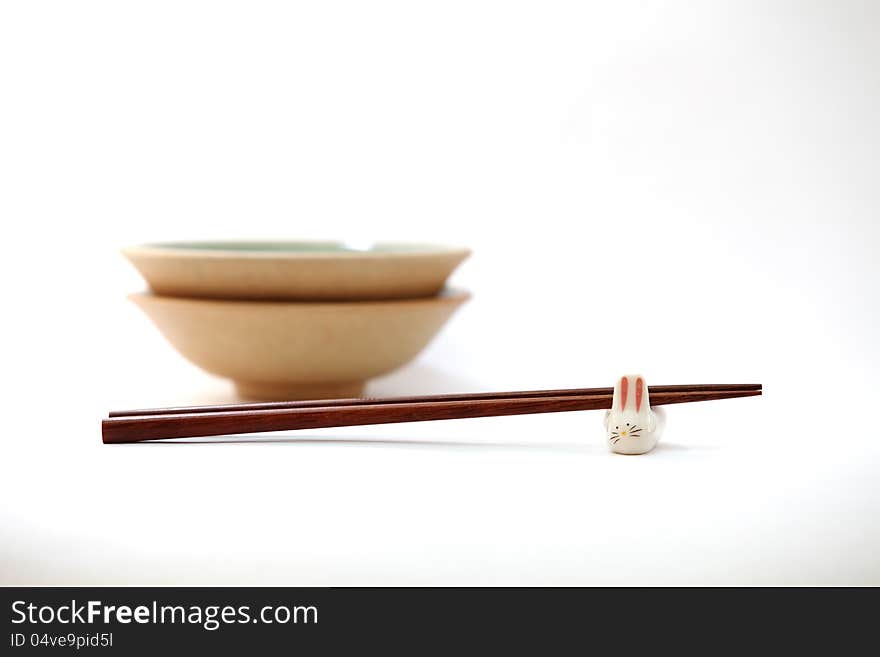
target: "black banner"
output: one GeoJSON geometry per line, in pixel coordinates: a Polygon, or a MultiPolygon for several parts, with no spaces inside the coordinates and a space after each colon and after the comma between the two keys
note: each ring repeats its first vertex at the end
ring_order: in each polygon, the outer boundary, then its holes
{"type": "Polygon", "coordinates": [[[760,636],[765,647],[771,634],[784,636],[782,646],[790,647],[796,638],[818,639],[815,633],[837,619],[846,624],[846,635],[837,635],[836,644],[874,626],[873,604],[864,605],[852,595],[856,590],[776,589],[489,589],[217,588],[2,588],[4,629],[1,654],[17,655],[37,652],[115,654],[176,654],[189,650],[273,654],[277,652],[336,653],[353,649],[393,649],[414,655],[439,646],[456,653],[479,647],[489,650],[503,645],[534,648],[539,653],[612,643],[618,651],[646,642],[696,643],[721,640],[728,645],[744,638],[760,636]]]}

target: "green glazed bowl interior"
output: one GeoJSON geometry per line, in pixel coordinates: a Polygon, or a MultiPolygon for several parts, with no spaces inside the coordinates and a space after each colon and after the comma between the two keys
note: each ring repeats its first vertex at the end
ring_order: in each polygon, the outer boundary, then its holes
{"type": "Polygon", "coordinates": [[[188,241],[145,244],[142,248],[165,250],[172,252],[194,251],[208,253],[223,252],[241,254],[253,253],[270,254],[316,254],[339,255],[351,254],[364,255],[374,254],[378,255],[399,254],[433,254],[463,250],[457,247],[434,244],[394,242],[353,242],[324,240],[320,241],[188,241]]]}

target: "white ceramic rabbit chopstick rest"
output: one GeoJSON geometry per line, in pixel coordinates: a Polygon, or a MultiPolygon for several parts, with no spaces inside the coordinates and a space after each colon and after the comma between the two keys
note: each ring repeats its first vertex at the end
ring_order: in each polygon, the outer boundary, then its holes
{"type": "Polygon", "coordinates": [[[647,453],[657,445],[665,420],[662,410],[650,408],[649,390],[642,376],[628,375],[620,378],[614,387],[612,407],[605,415],[605,423],[609,448],[616,453],[633,455],[647,453]]]}

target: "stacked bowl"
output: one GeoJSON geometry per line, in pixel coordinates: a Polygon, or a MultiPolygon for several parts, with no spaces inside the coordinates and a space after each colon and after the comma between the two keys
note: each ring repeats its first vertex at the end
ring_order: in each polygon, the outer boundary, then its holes
{"type": "Polygon", "coordinates": [[[257,400],[295,400],[362,396],[367,379],[393,371],[412,359],[422,350],[469,295],[443,286],[451,273],[469,254],[468,249],[429,244],[379,243],[361,247],[339,242],[176,242],[133,247],[122,250],[147,281],[152,291],[130,295],[182,356],[207,371],[233,380],[241,398],[257,400]]]}

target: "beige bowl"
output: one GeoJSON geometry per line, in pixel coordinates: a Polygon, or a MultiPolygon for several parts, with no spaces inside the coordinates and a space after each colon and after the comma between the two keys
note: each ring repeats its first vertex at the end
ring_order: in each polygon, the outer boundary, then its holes
{"type": "Polygon", "coordinates": [[[125,248],[123,252],[145,278],[153,291],[160,295],[202,298],[302,300],[366,300],[429,297],[439,293],[451,273],[470,252],[464,248],[425,244],[377,243],[361,248],[341,242],[179,242],[125,248]]]}
{"type": "Polygon", "coordinates": [[[465,291],[449,291],[435,298],[390,301],[322,303],[206,300],[156,296],[148,293],[133,294],[130,298],[139,305],[176,349],[189,360],[209,372],[232,379],[241,397],[262,400],[318,399],[361,396],[367,379],[395,370],[414,358],[428,343],[455,311],[469,296],[465,291]]]}

